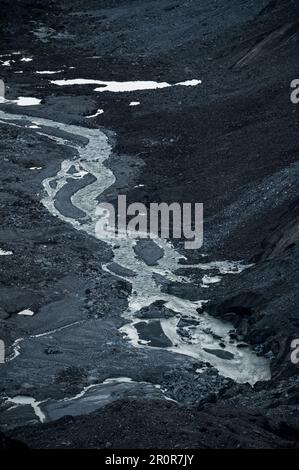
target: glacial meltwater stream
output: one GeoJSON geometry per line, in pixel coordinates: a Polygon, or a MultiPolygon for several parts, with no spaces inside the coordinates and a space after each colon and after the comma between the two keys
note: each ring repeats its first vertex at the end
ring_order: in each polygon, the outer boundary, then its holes
{"type": "MultiPolygon", "coordinates": [[[[199,307],[204,307],[204,300],[191,301],[161,291],[157,279],[184,284],[190,282],[187,276],[178,275],[176,271],[191,268],[203,273],[203,286],[221,281],[221,276],[231,273],[237,274],[247,267],[240,262],[221,261],[188,266],[179,263],[183,256],[165,239],[156,239],[150,242],[158,245],[163,255],[154,266],[149,266],[141,257],[137,257],[134,250],[137,241],[134,237],[116,238],[111,237],[103,240],[112,246],[114,257],[113,263],[104,265],[103,269],[124,279],[132,285],[132,292],[128,300],[128,308],[123,314],[126,323],[120,330],[135,348],[162,348],[176,354],[182,354],[209,363],[218,370],[220,374],[241,383],[247,382],[251,384],[271,378],[268,360],[258,356],[248,347],[238,349],[238,342],[231,339],[230,333],[233,329],[232,325],[216,319],[204,312],[198,312],[199,307]],[[140,310],[153,304],[158,301],[162,302],[172,314],[164,318],[161,312],[155,318],[145,319],[139,316],[140,310]],[[140,337],[140,330],[158,327],[167,340],[164,345],[151,345],[149,341],[140,337]],[[120,269],[115,274],[115,266],[120,269]],[[220,340],[223,348],[218,345],[220,340]]],[[[77,230],[83,231],[96,238],[95,226],[98,220],[96,213],[99,196],[116,181],[107,161],[112,151],[108,138],[101,130],[65,124],[46,119],[7,113],[0,110],[0,122],[23,127],[34,124],[30,131],[54,140],[59,145],[72,147],[76,153],[73,159],[63,161],[57,173],[43,181],[44,195],[42,202],[52,215],[70,224],[77,230]],[[64,200],[68,185],[74,184],[75,180],[82,180],[79,188],[68,201],[64,200]]],[[[22,345],[18,343],[18,355],[22,345]]]]}

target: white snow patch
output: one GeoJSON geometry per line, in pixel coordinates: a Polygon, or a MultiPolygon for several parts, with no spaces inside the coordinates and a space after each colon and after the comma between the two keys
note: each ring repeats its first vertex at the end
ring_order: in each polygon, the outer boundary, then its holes
{"type": "Polygon", "coordinates": [[[63,71],[64,70],[59,70],[57,71],[37,71],[34,73],[38,74],[43,75],[48,75],[62,73],[63,71]]]}
{"type": "Polygon", "coordinates": [[[214,276],[204,275],[202,279],[202,282],[204,286],[221,282],[221,277],[219,276],[214,276]]]}
{"type": "Polygon", "coordinates": [[[122,383],[129,383],[133,382],[132,378],[126,377],[120,377],[116,378],[109,378],[104,381],[103,384],[107,384],[122,383]]]}
{"type": "Polygon", "coordinates": [[[18,312],[18,315],[29,316],[33,316],[34,314],[34,312],[33,311],[29,309],[25,309],[25,310],[18,312]]]}
{"type": "Polygon", "coordinates": [[[0,249],[0,256],[8,256],[13,254],[13,252],[11,251],[7,251],[0,249]]]}
{"type": "Polygon", "coordinates": [[[111,92],[127,92],[141,90],[152,90],[166,88],[174,86],[196,86],[202,83],[201,80],[189,80],[185,82],[180,82],[172,85],[166,82],[146,81],[126,81],[122,82],[112,81],[104,81],[89,79],[64,79],[60,80],[54,80],[50,82],[54,84],[60,86],[83,85],[101,85],[100,87],[95,89],[95,91],[100,92],[110,91],[111,92]]]}
{"type": "Polygon", "coordinates": [[[194,80],[189,80],[182,82],[177,83],[176,85],[183,86],[191,86],[193,87],[198,85],[202,83],[202,81],[200,80],[192,79],[194,80]]]}
{"type": "Polygon", "coordinates": [[[41,103],[41,99],[39,99],[31,97],[18,97],[17,100],[13,101],[15,103],[19,106],[33,106],[38,105],[41,103]]]}
{"type": "Polygon", "coordinates": [[[192,80],[194,81],[182,82],[173,85],[166,82],[142,81],[120,82],[102,82],[98,84],[105,86],[97,88],[94,90],[100,92],[106,91],[115,92],[127,92],[141,90],[150,90],[166,88],[174,86],[195,86],[201,84],[201,80],[192,80]]]}
{"type": "Polygon", "coordinates": [[[104,113],[104,110],[102,109],[98,109],[96,113],[92,115],[88,116],[85,117],[88,119],[93,118],[98,116],[104,113]]]}
{"type": "Polygon", "coordinates": [[[5,99],[2,95],[2,97],[0,97],[0,103],[11,104],[16,104],[16,105],[25,107],[26,106],[33,106],[38,105],[41,103],[41,99],[34,98],[32,97],[19,97],[15,100],[9,100],[5,99]]]}
{"type": "Polygon", "coordinates": [[[19,55],[22,53],[20,52],[13,52],[11,53],[1,54],[0,57],[10,57],[12,55],[19,55]]]}

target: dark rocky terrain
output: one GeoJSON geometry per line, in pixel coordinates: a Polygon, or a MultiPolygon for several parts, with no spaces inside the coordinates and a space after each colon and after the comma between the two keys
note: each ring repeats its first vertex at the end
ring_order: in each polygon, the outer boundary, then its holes
{"type": "MultiPolygon", "coordinates": [[[[125,322],[121,315],[126,308],[131,290],[130,283],[102,269],[114,257],[111,247],[51,215],[42,204],[42,181],[57,172],[62,161],[73,156],[72,147],[60,146],[32,128],[14,126],[0,118],[0,188],[0,249],[14,252],[12,256],[0,256],[0,338],[5,341],[8,357],[12,356],[16,339],[24,338],[18,358],[0,365],[1,389],[0,429],[9,437],[0,439],[0,447],[11,448],[11,438],[34,448],[297,448],[299,435],[298,366],[290,361],[291,341],[299,336],[299,294],[298,129],[299,107],[290,101],[290,82],[298,77],[299,5],[293,0],[160,0],[36,0],[0,1],[0,56],[0,77],[6,84],[6,100],[15,100],[18,96],[42,99],[40,106],[21,107],[10,103],[0,104],[0,111],[37,117],[107,131],[114,150],[108,164],[118,179],[103,195],[111,202],[117,193],[127,194],[129,202],[203,202],[205,229],[203,249],[189,252],[178,243],[177,249],[188,258],[185,264],[209,260],[243,260],[252,266],[237,275],[225,275],[220,283],[203,289],[198,272],[190,269],[191,285],[168,283],[161,288],[192,300],[209,300],[205,308],[212,316],[234,325],[240,348],[245,344],[269,360],[272,380],[242,385],[207,366],[201,374],[202,361],[166,350],[134,348],[119,331],[125,322]],[[98,409],[80,412],[41,424],[30,405],[10,409],[7,397],[21,396],[34,397],[37,402],[75,397],[86,387],[119,377],[130,377],[134,382],[160,385],[155,390],[146,386],[126,387],[111,393],[112,401],[98,409]],[[145,90],[127,93],[94,93],[94,86],[58,86],[49,82],[55,77],[39,74],[35,71],[62,71],[55,79],[82,78],[119,81],[146,80],[174,83],[201,78],[200,87],[172,87],[153,91],[145,90]],[[37,313],[31,317],[17,316],[18,312],[29,308],[37,313]],[[100,107],[105,113],[88,120],[100,107]],[[140,101],[140,106],[130,107],[130,101],[140,101]],[[20,57],[31,57],[33,61],[22,61],[20,57]],[[21,50],[22,56],[8,55],[21,50]],[[2,63],[13,59],[8,67],[2,63]]],[[[153,335],[160,345],[164,340],[155,329],[153,335]]],[[[144,319],[156,313],[144,311],[144,319]]]]}

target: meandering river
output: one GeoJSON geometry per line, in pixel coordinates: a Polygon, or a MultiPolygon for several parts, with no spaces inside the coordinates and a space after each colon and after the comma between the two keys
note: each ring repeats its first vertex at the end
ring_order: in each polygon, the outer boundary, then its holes
{"type": "MultiPolygon", "coordinates": [[[[120,330],[124,336],[135,348],[163,348],[175,354],[183,354],[209,363],[218,370],[220,374],[241,383],[248,382],[253,384],[258,381],[270,379],[269,364],[265,358],[257,356],[249,347],[239,348],[238,342],[231,339],[232,325],[216,319],[199,309],[205,305],[203,300],[191,301],[161,291],[157,278],[170,282],[185,284],[190,282],[188,276],[177,275],[178,270],[186,269],[190,267],[180,263],[183,257],[168,240],[158,239],[150,242],[158,246],[162,255],[155,265],[148,265],[142,257],[137,256],[134,250],[137,240],[133,237],[115,239],[111,237],[103,241],[111,245],[114,256],[113,263],[103,265],[103,269],[126,280],[132,285],[132,292],[128,299],[128,309],[122,313],[127,323],[120,330]],[[173,314],[165,318],[162,313],[154,318],[146,319],[139,317],[140,310],[158,301],[163,302],[165,306],[173,314]],[[163,346],[154,344],[148,338],[158,329],[167,340],[163,346]],[[119,267],[119,273],[115,274],[115,266],[119,267]],[[181,327],[182,319],[185,326],[181,327]]],[[[44,194],[41,202],[52,215],[70,224],[77,230],[83,231],[96,238],[95,228],[97,221],[96,209],[98,205],[99,196],[115,183],[115,176],[109,167],[109,159],[112,149],[108,136],[101,130],[61,123],[46,119],[0,111],[0,122],[24,127],[31,123],[30,131],[45,136],[60,145],[74,148],[75,157],[62,161],[58,172],[43,181],[44,194]],[[69,192],[71,196],[67,197],[68,187],[78,181],[82,182],[78,190],[69,192]]],[[[219,282],[224,275],[233,273],[236,275],[247,267],[240,262],[218,261],[211,263],[202,263],[192,267],[202,273],[203,282],[207,287],[210,282],[219,282]]]]}

